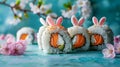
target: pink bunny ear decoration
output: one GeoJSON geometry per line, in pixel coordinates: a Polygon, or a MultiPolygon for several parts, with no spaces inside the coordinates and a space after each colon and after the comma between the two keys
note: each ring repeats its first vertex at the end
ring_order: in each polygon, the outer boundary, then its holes
{"type": "Polygon", "coordinates": [[[71,18],[71,21],[74,26],[78,26],[78,22],[77,18],[73,15],[71,18]]]}
{"type": "Polygon", "coordinates": [[[95,17],[93,17],[92,20],[94,24],[94,25],[98,25],[98,19],[95,17]]]}
{"type": "Polygon", "coordinates": [[[82,17],[81,17],[78,22],[79,27],[80,26],[84,23],[85,19],[82,17]]]}
{"type": "Polygon", "coordinates": [[[48,26],[47,22],[42,18],[39,19],[39,21],[43,24],[41,25],[48,26]]]}
{"type": "Polygon", "coordinates": [[[106,17],[102,17],[99,22],[99,25],[103,25],[105,23],[106,19],[106,17]]]}
{"type": "Polygon", "coordinates": [[[53,20],[50,16],[47,16],[46,21],[47,21],[49,25],[54,26],[55,24],[53,20]]]}
{"type": "Polygon", "coordinates": [[[79,22],[75,16],[72,16],[71,19],[73,25],[76,26],[81,26],[84,22],[85,20],[82,16],[79,20],[79,22]]]}
{"type": "Polygon", "coordinates": [[[62,22],[63,18],[61,17],[59,17],[56,22],[56,23],[58,26],[62,24],[62,22]]]}

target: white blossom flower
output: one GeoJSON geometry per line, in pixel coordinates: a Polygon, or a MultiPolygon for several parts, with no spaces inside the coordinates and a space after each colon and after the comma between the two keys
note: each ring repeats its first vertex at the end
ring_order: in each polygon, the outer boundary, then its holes
{"type": "Polygon", "coordinates": [[[12,25],[16,25],[21,22],[21,19],[19,17],[22,17],[22,13],[20,13],[16,16],[19,16],[16,18],[10,18],[8,17],[6,21],[6,23],[12,25]]]}
{"type": "Polygon", "coordinates": [[[46,14],[46,11],[50,10],[52,6],[52,4],[47,4],[49,5],[41,5],[40,9],[40,13],[44,14],[45,12],[46,14]]]}
{"type": "MultiPolygon", "coordinates": [[[[17,12],[16,8],[12,8],[15,14],[17,14],[17,12]]],[[[15,3],[13,2],[9,5],[13,7],[15,6],[15,3]]]]}
{"type": "Polygon", "coordinates": [[[61,10],[62,14],[63,17],[67,18],[71,18],[71,16],[77,13],[77,6],[75,5],[73,5],[71,10],[67,10],[67,11],[65,10],[61,10]]]}
{"type": "MultiPolygon", "coordinates": [[[[48,4],[46,5],[41,5],[40,9],[40,13],[43,14],[44,14],[48,11],[51,10],[52,4],[48,4]]],[[[55,18],[57,17],[57,14],[56,14],[52,12],[51,12],[46,15],[48,15],[55,18]]]]}
{"type": "MultiPolygon", "coordinates": [[[[15,14],[17,14],[18,13],[16,9],[16,8],[12,8],[15,14]]],[[[15,3],[13,1],[10,5],[13,7],[15,6],[15,3]]]]}
{"type": "Polygon", "coordinates": [[[68,11],[62,10],[62,16],[66,18],[71,18],[72,14],[73,15],[75,14],[70,10],[68,11]]]}
{"type": "Polygon", "coordinates": [[[90,6],[90,1],[88,0],[79,0],[77,1],[76,2],[78,7],[89,6],[90,6]]]}
{"type": "Polygon", "coordinates": [[[21,3],[24,3],[26,4],[30,1],[28,0],[21,0],[21,3]]]}
{"type": "Polygon", "coordinates": [[[16,25],[21,22],[21,19],[20,18],[22,17],[22,13],[19,13],[14,7],[13,9],[14,13],[18,16],[15,18],[10,19],[10,22],[8,18],[8,22],[7,23],[12,25],[16,25]]]}
{"type": "Polygon", "coordinates": [[[20,13],[19,12],[18,17],[22,17],[22,13],[20,13]]]}
{"type": "Polygon", "coordinates": [[[17,14],[18,13],[16,9],[14,7],[13,9],[14,13],[17,14]]]}
{"type": "Polygon", "coordinates": [[[57,16],[57,14],[53,13],[49,13],[48,16],[50,16],[54,18],[58,17],[57,16]]]}
{"type": "Polygon", "coordinates": [[[13,19],[9,19],[7,20],[9,24],[14,25],[18,25],[16,24],[20,23],[21,20],[19,18],[15,18],[13,19]]]}
{"type": "Polygon", "coordinates": [[[15,6],[15,4],[13,1],[11,4],[10,2],[10,6],[13,6],[11,7],[15,6]]]}
{"type": "Polygon", "coordinates": [[[90,8],[81,8],[82,15],[86,20],[89,16],[90,18],[91,10],[90,8]]]}
{"type": "MultiPolygon", "coordinates": [[[[27,6],[25,5],[30,1],[28,0],[21,0],[19,6],[22,10],[23,9],[27,6]]],[[[16,5],[15,2],[12,2],[10,5],[13,7],[16,5]]]]}
{"type": "Polygon", "coordinates": [[[26,6],[26,4],[30,1],[28,0],[21,0],[20,5],[18,5],[22,8],[20,9],[24,9],[26,6]]]}
{"type": "Polygon", "coordinates": [[[35,14],[40,13],[40,8],[36,5],[35,5],[32,3],[29,4],[29,5],[31,9],[31,11],[35,14]]]}
{"type": "Polygon", "coordinates": [[[78,7],[80,7],[80,10],[82,15],[86,20],[89,16],[90,17],[91,12],[91,8],[90,1],[88,0],[79,0],[77,1],[76,2],[78,7]]]}

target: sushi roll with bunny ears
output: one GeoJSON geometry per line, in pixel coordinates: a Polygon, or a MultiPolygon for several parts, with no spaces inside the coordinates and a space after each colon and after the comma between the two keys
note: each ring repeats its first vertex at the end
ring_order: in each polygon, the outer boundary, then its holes
{"type": "Polygon", "coordinates": [[[41,40],[42,42],[42,38],[41,38],[43,34],[44,31],[48,25],[48,23],[42,18],[38,19],[40,20],[40,22],[43,26],[40,27],[38,32],[37,35],[37,41],[39,46],[39,50],[40,48],[42,51],[42,46],[41,42],[42,44],[41,40]]]}
{"type": "Polygon", "coordinates": [[[71,51],[71,45],[72,47],[71,42],[71,41],[68,33],[66,29],[61,25],[62,23],[62,17],[59,17],[56,22],[55,24],[54,20],[49,16],[47,16],[46,21],[47,21],[49,26],[46,28],[41,37],[42,37],[42,41],[41,39],[42,43],[41,41],[42,45],[42,49],[43,53],[51,53],[49,54],[53,53],[51,54],[60,53],[67,53],[71,51]]]}
{"type": "Polygon", "coordinates": [[[88,50],[90,45],[90,37],[88,33],[87,28],[86,30],[83,26],[82,28],[82,24],[83,24],[85,20],[82,16],[79,20],[79,22],[75,16],[72,16],[71,19],[71,21],[73,25],[73,27],[68,28],[68,32],[70,35],[72,42],[72,47],[73,51],[86,50],[88,50]]]}
{"type": "Polygon", "coordinates": [[[93,50],[101,50],[105,48],[106,47],[105,44],[109,43],[113,43],[113,33],[111,29],[106,25],[104,25],[105,21],[106,21],[106,17],[102,17],[99,22],[98,19],[95,17],[93,17],[92,20],[94,24],[94,25],[88,28],[88,30],[91,36],[90,38],[91,40],[90,39],[91,43],[91,47],[89,47],[93,50]]]}

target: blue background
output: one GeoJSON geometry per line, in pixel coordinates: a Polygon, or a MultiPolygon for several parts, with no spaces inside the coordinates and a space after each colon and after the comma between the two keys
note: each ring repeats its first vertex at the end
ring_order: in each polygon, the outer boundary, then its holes
{"type": "MultiPolygon", "coordinates": [[[[117,55],[117,57],[113,59],[107,59],[103,58],[102,52],[100,51],[91,51],[81,52],[69,54],[53,54],[45,55],[40,52],[37,45],[31,45],[27,46],[27,49],[24,55],[18,56],[8,56],[0,55],[0,67],[90,67],[88,66],[95,67],[119,67],[120,65],[120,55],[117,55]]],[[[103,16],[106,16],[107,18],[107,22],[105,24],[109,25],[112,29],[115,35],[119,35],[120,33],[120,2],[119,2],[120,0],[90,0],[92,4],[92,8],[93,12],[92,15],[98,17],[99,19],[103,16]]],[[[9,25],[5,23],[7,18],[9,18],[13,17],[13,15],[10,9],[11,8],[5,7],[7,6],[0,5],[0,33],[3,34],[11,33],[15,35],[18,29],[23,28],[21,27],[26,26],[34,28],[36,33],[41,25],[39,21],[39,16],[35,15],[31,13],[29,13],[29,18],[27,18],[23,19],[21,23],[20,23],[16,26],[9,25]]],[[[51,3],[53,4],[53,8],[52,8],[54,12],[55,12],[60,16],[61,14],[60,9],[63,9],[63,4],[67,2],[69,0],[43,0],[47,3],[51,3]]],[[[66,19],[64,19],[63,24],[66,28],[72,26],[70,20],[66,19]]],[[[92,25],[91,18],[87,20],[86,21],[83,26],[87,28],[92,25]]],[[[8,4],[9,3],[15,0],[8,0],[8,4]]],[[[74,0],[70,0],[72,1],[74,0]]]]}
{"type": "MultiPolygon", "coordinates": [[[[119,35],[120,33],[119,28],[120,30],[120,4],[119,0],[90,0],[92,5],[92,16],[94,16],[98,17],[99,20],[102,16],[106,16],[107,18],[107,20],[105,24],[106,24],[113,30],[114,34],[115,35],[119,35]]],[[[19,24],[15,26],[7,24],[6,23],[6,19],[9,18],[13,17],[13,13],[11,12],[10,8],[6,7],[7,6],[0,5],[0,33],[6,33],[4,34],[11,33],[15,35],[17,31],[21,28],[25,26],[34,28],[36,32],[37,32],[40,26],[41,26],[41,22],[40,24],[39,19],[40,17],[31,13],[29,13],[29,18],[24,18],[19,24]]],[[[57,13],[58,17],[59,16],[61,15],[61,11],[59,10],[64,9],[63,4],[69,1],[71,1],[69,0],[44,0],[47,5],[47,3],[51,3],[53,4],[52,8],[53,12],[57,13]]],[[[63,23],[62,25],[66,27],[66,28],[72,26],[70,19],[64,19],[63,23]]],[[[91,16],[90,19],[86,20],[85,24],[84,22],[84,27],[86,28],[90,27],[93,23],[91,21],[91,16]]],[[[13,0],[8,0],[7,2],[9,3],[15,1],[13,0]]],[[[77,0],[71,0],[73,3],[75,3],[73,2],[77,0]]],[[[3,0],[0,0],[1,1],[3,0]]]]}

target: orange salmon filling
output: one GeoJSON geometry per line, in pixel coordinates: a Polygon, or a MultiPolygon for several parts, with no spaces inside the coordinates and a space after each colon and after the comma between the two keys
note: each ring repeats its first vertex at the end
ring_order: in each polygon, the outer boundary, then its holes
{"type": "Polygon", "coordinates": [[[51,35],[51,42],[50,43],[52,47],[58,48],[58,43],[57,45],[58,37],[58,33],[55,33],[51,35]]]}
{"type": "Polygon", "coordinates": [[[85,43],[85,38],[82,34],[78,34],[76,35],[77,39],[76,37],[76,41],[73,45],[73,48],[77,48],[82,47],[85,43]]]}
{"type": "Polygon", "coordinates": [[[25,40],[28,35],[29,34],[22,34],[20,38],[20,40],[25,40]]]}
{"type": "Polygon", "coordinates": [[[93,37],[94,35],[95,42],[92,44],[96,46],[103,44],[104,41],[102,36],[98,34],[94,34],[93,37]]]}

